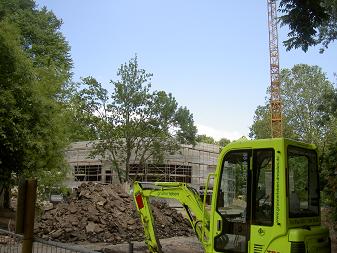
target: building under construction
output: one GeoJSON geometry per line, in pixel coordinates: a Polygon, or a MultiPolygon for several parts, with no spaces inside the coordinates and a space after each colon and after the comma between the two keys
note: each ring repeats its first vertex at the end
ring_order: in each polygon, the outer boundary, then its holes
{"type": "MultiPolygon", "coordinates": [[[[195,146],[189,145],[182,145],[181,149],[173,155],[167,155],[161,164],[150,163],[140,166],[139,163],[130,164],[130,178],[140,181],[156,182],[157,181],[164,181],[173,182],[171,181],[190,183],[195,189],[201,189],[204,185],[208,174],[215,171],[216,164],[220,149],[218,145],[199,143],[195,146]]],[[[72,173],[68,180],[67,184],[71,187],[76,187],[83,182],[92,182],[109,183],[118,182],[117,174],[113,169],[112,162],[98,157],[91,157],[91,153],[93,149],[93,142],[74,142],[66,152],[66,158],[72,169],[72,173]]]]}

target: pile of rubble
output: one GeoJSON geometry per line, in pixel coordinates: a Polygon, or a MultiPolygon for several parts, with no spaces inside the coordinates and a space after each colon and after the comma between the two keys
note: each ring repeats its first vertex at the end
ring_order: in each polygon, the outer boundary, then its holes
{"type": "MultiPolygon", "coordinates": [[[[144,239],[144,235],[143,228],[132,197],[127,194],[118,186],[87,183],[89,184],[82,184],[73,195],[69,198],[67,203],[61,203],[57,205],[52,209],[47,211],[40,217],[35,226],[35,232],[38,237],[64,242],[88,241],[89,242],[106,242],[115,244],[128,241],[140,241],[144,239]]],[[[159,238],[164,238],[176,236],[186,236],[194,234],[188,221],[178,212],[162,202],[154,202],[152,206],[158,235],[159,238]]]]}

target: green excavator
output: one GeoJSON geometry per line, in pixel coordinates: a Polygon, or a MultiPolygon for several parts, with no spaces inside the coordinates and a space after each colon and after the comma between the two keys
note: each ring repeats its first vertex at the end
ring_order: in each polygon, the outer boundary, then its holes
{"type": "Polygon", "coordinates": [[[219,157],[216,172],[209,175],[204,188],[205,192],[201,198],[199,193],[188,184],[176,182],[161,182],[149,183],[135,182],[133,188],[134,199],[144,227],[145,241],[150,251],[161,253],[162,249],[156,234],[150,201],[150,197],[176,199],[181,203],[185,210],[189,221],[206,253],[217,252],[236,253],[240,252],[258,253],[262,252],[275,253],[331,253],[331,243],[328,229],[321,225],[320,212],[320,193],[317,155],[315,146],[283,138],[272,138],[274,139],[254,140],[241,139],[224,147],[219,157]],[[207,206],[206,199],[208,189],[212,189],[211,203],[207,206]]]}

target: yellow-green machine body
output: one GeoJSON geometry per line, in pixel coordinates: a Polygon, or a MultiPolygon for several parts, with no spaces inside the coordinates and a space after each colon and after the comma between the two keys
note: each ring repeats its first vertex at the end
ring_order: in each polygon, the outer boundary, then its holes
{"type": "Polygon", "coordinates": [[[320,220],[320,193],[316,146],[282,138],[275,139],[253,140],[241,139],[226,146],[221,152],[215,173],[209,175],[204,190],[212,189],[212,196],[210,205],[206,205],[206,195],[201,199],[198,192],[185,183],[171,182],[165,182],[147,183],[135,182],[133,187],[135,202],[144,226],[146,242],[151,252],[163,252],[156,236],[154,222],[149,199],[152,197],[171,198],[178,200],[185,209],[191,225],[204,248],[205,252],[252,253],[266,252],[271,253],[331,253],[331,245],[328,229],[322,226],[320,220]]]}

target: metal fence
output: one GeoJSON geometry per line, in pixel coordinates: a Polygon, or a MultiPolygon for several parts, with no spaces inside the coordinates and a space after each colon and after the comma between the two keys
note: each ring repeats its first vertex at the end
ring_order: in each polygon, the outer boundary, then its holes
{"type": "Polygon", "coordinates": [[[51,241],[47,241],[42,239],[36,238],[34,238],[33,249],[33,253],[97,253],[99,252],[89,250],[79,246],[76,246],[58,242],[51,241]]]}
{"type": "MultiPolygon", "coordinates": [[[[51,241],[44,240],[39,238],[34,238],[33,245],[32,253],[99,253],[99,252],[86,249],[79,246],[75,246],[63,243],[51,241]]],[[[0,253],[22,253],[22,246],[23,236],[14,233],[9,231],[0,229],[0,253]]]]}
{"type": "Polygon", "coordinates": [[[21,253],[22,249],[22,244],[23,236],[21,235],[19,235],[9,231],[0,229],[0,253],[21,253]]]}

